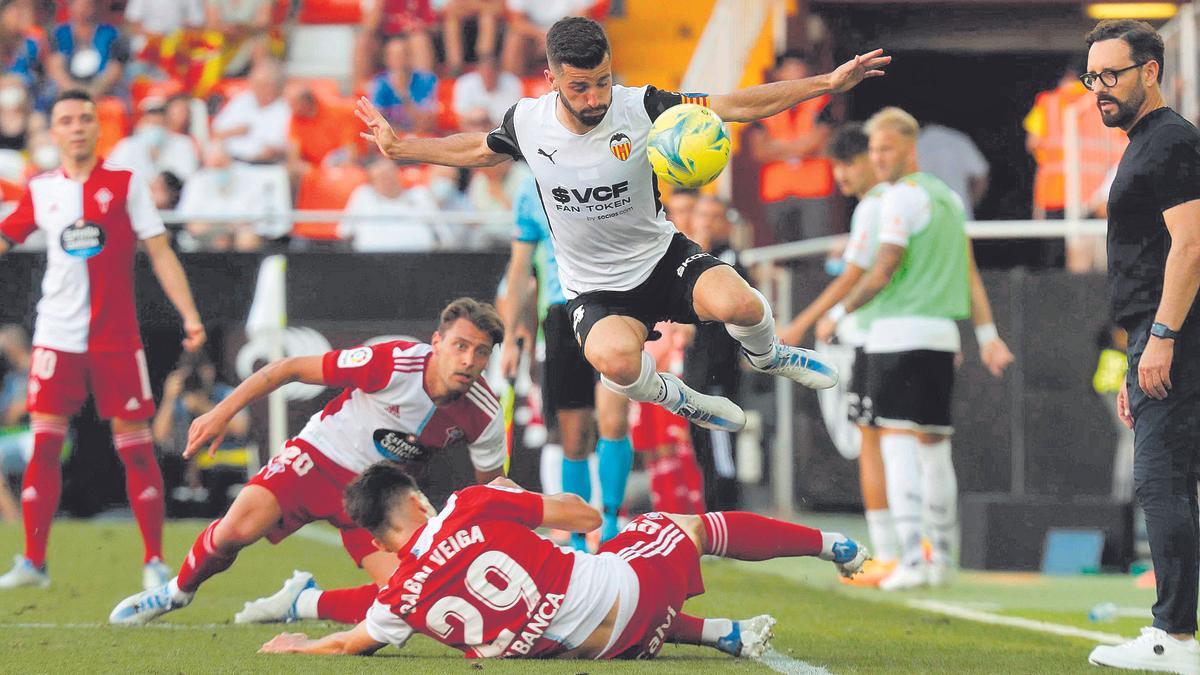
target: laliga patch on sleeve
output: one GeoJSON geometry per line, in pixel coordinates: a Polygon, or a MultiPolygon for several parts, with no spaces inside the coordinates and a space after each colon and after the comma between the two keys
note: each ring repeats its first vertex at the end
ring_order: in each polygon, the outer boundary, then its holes
{"type": "Polygon", "coordinates": [[[353,368],[363,366],[371,360],[373,353],[372,349],[368,347],[361,347],[343,351],[339,355],[337,361],[337,366],[341,368],[353,368]]]}

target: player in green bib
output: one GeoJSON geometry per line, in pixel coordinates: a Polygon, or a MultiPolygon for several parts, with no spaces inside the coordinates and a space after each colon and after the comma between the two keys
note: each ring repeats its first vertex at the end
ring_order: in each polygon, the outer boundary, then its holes
{"type": "Polygon", "coordinates": [[[956,321],[972,317],[984,364],[998,377],[1013,357],[995,330],[987,295],[975,265],[965,227],[965,212],[960,198],[938,178],[918,171],[916,145],[919,126],[912,116],[897,108],[885,108],[867,122],[870,158],[879,179],[890,182],[880,205],[877,252],[873,266],[841,303],[831,309],[817,331],[820,337],[852,311],[867,336],[865,349],[870,364],[863,406],[870,409],[880,433],[880,447],[885,469],[888,502],[900,543],[900,561],[894,571],[880,582],[880,589],[893,590],[948,583],[955,569],[953,552],[957,544],[957,486],[951,455],[950,435],[953,431],[950,414],[956,356],[961,348],[956,321]],[[932,562],[925,563],[921,545],[923,532],[933,545],[932,562]]]}

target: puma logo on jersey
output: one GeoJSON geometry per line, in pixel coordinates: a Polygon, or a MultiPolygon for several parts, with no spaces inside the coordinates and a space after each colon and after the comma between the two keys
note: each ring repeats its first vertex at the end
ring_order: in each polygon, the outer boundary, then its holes
{"type": "Polygon", "coordinates": [[[552,153],[548,153],[544,150],[542,148],[538,148],[538,154],[543,156],[550,160],[552,164],[557,164],[552,156],[558,152],[557,148],[552,153]]]}

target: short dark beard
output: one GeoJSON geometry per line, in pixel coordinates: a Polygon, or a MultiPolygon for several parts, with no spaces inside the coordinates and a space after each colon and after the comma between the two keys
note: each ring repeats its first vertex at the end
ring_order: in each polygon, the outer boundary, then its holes
{"type": "Polygon", "coordinates": [[[608,110],[609,106],[605,105],[598,114],[588,115],[584,115],[572,108],[570,104],[565,97],[560,94],[559,99],[571,115],[584,125],[590,128],[596,126],[602,122],[608,110]]]}
{"type": "Polygon", "coordinates": [[[1108,115],[1100,108],[1102,120],[1106,127],[1128,130],[1134,123],[1138,113],[1145,101],[1146,95],[1145,88],[1137,87],[1130,94],[1126,102],[1109,95],[1103,94],[1097,96],[1098,110],[1100,101],[1107,101],[1116,105],[1116,111],[1108,115]]]}

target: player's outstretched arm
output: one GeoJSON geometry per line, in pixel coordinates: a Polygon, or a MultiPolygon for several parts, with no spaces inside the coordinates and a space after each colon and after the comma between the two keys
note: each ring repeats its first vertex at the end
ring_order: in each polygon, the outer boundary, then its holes
{"type": "MultiPolygon", "coordinates": [[[[566,493],[551,495],[532,493],[541,496],[543,503],[543,515],[541,525],[548,528],[576,532],[589,532],[601,526],[602,520],[600,513],[577,495],[566,493]]],[[[507,477],[500,476],[490,481],[489,485],[505,490],[529,492],[507,477]]]]}
{"type": "Polygon", "coordinates": [[[989,299],[972,251],[969,247],[968,251],[970,284],[971,316],[976,335],[982,362],[993,376],[1000,377],[1007,366],[1014,362],[1014,357],[1007,345],[999,336],[995,327],[989,299]]]}
{"type": "Polygon", "coordinates": [[[329,635],[319,639],[310,639],[304,633],[281,633],[260,647],[259,653],[296,653],[350,655],[370,655],[386,645],[375,640],[369,634],[364,620],[351,629],[329,635]]]}
{"type": "Polygon", "coordinates": [[[290,357],[273,362],[260,369],[236,387],[234,391],[211,410],[195,419],[189,429],[187,446],[183,454],[185,459],[190,458],[207,446],[210,455],[216,451],[224,437],[228,426],[233,417],[252,402],[289,383],[299,381],[307,384],[326,385],[323,370],[323,355],[316,356],[290,357]]]}
{"type": "Polygon", "coordinates": [[[154,273],[165,293],[182,318],[185,335],[183,345],[187,351],[196,352],[206,341],[206,333],[194,300],[189,283],[183,269],[168,240],[168,235],[164,233],[143,240],[154,273]]]}
{"type": "Polygon", "coordinates": [[[831,72],[802,79],[767,83],[711,97],[709,107],[727,122],[748,122],[772,116],[801,102],[822,95],[847,91],[865,79],[884,75],[883,69],[891,60],[891,56],[884,56],[881,48],[862,55],[857,55],[831,72]]]}
{"type": "Polygon", "coordinates": [[[366,97],[360,97],[355,112],[356,116],[366,125],[368,131],[359,133],[362,137],[375,143],[384,156],[397,161],[423,162],[455,167],[480,167],[493,166],[509,159],[508,155],[493,152],[486,143],[487,134],[480,132],[461,133],[441,138],[399,138],[385,118],[366,97]]]}

